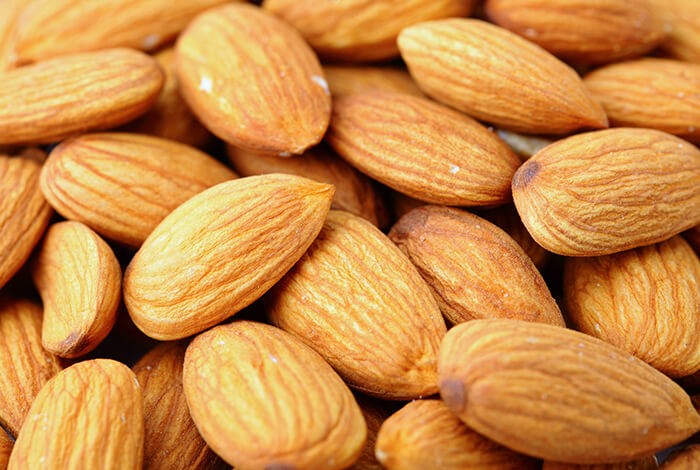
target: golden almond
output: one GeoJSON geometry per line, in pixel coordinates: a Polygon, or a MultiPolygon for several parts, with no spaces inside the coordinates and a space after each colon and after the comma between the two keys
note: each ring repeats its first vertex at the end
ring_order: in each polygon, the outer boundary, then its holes
{"type": "Polygon", "coordinates": [[[323,70],[329,86],[330,92],[333,97],[358,93],[363,93],[373,91],[385,91],[403,93],[418,96],[424,96],[408,72],[402,68],[388,66],[340,65],[324,65],[323,70]]]}

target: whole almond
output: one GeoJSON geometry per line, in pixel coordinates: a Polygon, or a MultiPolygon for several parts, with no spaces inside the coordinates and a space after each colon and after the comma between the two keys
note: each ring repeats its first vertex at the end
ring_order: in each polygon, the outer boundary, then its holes
{"type": "Polygon", "coordinates": [[[68,139],[55,147],[41,173],[41,189],[54,208],[66,218],[83,222],[105,237],[136,247],[140,246],[157,225],[174,209],[189,198],[209,187],[236,177],[235,173],[211,157],[191,147],[168,140],[143,135],[123,133],[94,133],[68,139]]]}
{"type": "Polygon", "coordinates": [[[424,206],[415,209],[405,215],[392,227],[389,236],[418,269],[421,275],[431,289],[445,317],[453,324],[479,318],[506,318],[540,322],[564,326],[564,319],[544,280],[531,260],[511,237],[495,225],[482,218],[462,210],[437,206],[424,206]]]}
{"type": "Polygon", "coordinates": [[[594,464],[586,465],[570,464],[547,461],[544,462],[542,466],[542,470],[655,470],[659,468],[656,458],[652,454],[652,456],[628,462],[612,464],[594,464]]]}
{"type": "Polygon", "coordinates": [[[178,207],[156,227],[129,264],[124,276],[124,299],[132,320],[146,334],[157,339],[166,340],[184,338],[217,324],[258,299],[288,271],[307,249],[321,229],[330,205],[334,190],[332,186],[292,175],[271,174],[244,178],[222,183],[200,193],[178,207]]]}
{"type": "Polygon", "coordinates": [[[664,52],[674,58],[689,62],[700,63],[700,4],[695,0],[651,0],[656,8],[656,15],[660,16],[667,24],[666,28],[668,33],[667,39],[662,43],[661,48],[664,52]]]}
{"type": "Polygon", "coordinates": [[[539,323],[497,319],[493,320],[475,320],[458,325],[448,332],[440,349],[440,395],[453,412],[472,429],[501,444],[524,454],[565,463],[606,463],[623,462],[646,456],[680,442],[700,429],[700,419],[685,392],[667,377],[633,356],[605,342],[576,331],[539,323]]]}
{"type": "Polygon", "coordinates": [[[95,359],[78,363],[61,372],[44,386],[34,402],[15,444],[9,463],[8,470],[18,470],[30,468],[41,468],[142,469],[143,456],[144,420],[141,390],[135,376],[128,367],[116,361],[107,359],[95,359]]]}
{"type": "Polygon", "coordinates": [[[422,90],[435,99],[461,110],[475,118],[515,131],[530,133],[563,134],[582,128],[606,128],[608,123],[602,107],[589,94],[575,71],[538,46],[504,29],[479,20],[469,19],[448,19],[416,24],[403,30],[398,39],[398,45],[412,75],[422,90]]]}
{"type": "Polygon", "coordinates": [[[358,458],[365,440],[366,426],[359,408],[351,392],[329,365],[316,353],[291,335],[271,326],[247,321],[237,321],[230,324],[219,326],[196,337],[187,349],[183,375],[185,394],[192,417],[204,439],[226,461],[237,468],[260,468],[277,469],[296,468],[333,469],[346,468],[358,458]]]}
{"type": "Polygon", "coordinates": [[[700,151],[686,141],[657,130],[620,128],[576,135],[556,142],[540,151],[520,167],[513,177],[512,189],[514,201],[523,222],[534,239],[547,250],[567,256],[594,256],[614,253],[662,241],[700,223],[700,151]]]}
{"type": "Polygon", "coordinates": [[[163,72],[154,60],[142,53],[128,49],[109,49],[96,52],[70,55],[50,60],[4,73],[2,77],[3,86],[0,90],[0,145],[31,143],[51,143],[85,131],[110,128],[127,122],[146,112],[158,97],[164,80],[163,72]]]}
{"type": "Polygon", "coordinates": [[[344,159],[364,173],[394,189],[417,199],[438,204],[469,206],[477,206],[502,204],[510,200],[510,180],[520,161],[507,145],[476,121],[458,112],[424,98],[389,92],[370,92],[335,98],[333,115],[327,141],[344,159]]]}
{"type": "Polygon", "coordinates": [[[670,455],[669,457],[662,466],[662,470],[695,470],[700,469],[700,445],[694,444],[678,450],[670,455]]]}
{"type": "Polygon", "coordinates": [[[402,93],[418,96],[424,96],[407,71],[402,68],[386,66],[370,66],[358,65],[354,66],[346,65],[324,65],[323,70],[329,86],[330,92],[333,97],[344,95],[374,91],[386,91],[402,93]]]}
{"type": "Polygon", "coordinates": [[[198,16],[180,37],[177,44],[177,74],[180,90],[190,107],[209,130],[224,140],[242,149],[287,155],[301,153],[321,140],[328,126],[331,105],[329,89],[318,60],[313,52],[296,30],[281,20],[253,5],[228,4],[208,11],[198,16]]]}

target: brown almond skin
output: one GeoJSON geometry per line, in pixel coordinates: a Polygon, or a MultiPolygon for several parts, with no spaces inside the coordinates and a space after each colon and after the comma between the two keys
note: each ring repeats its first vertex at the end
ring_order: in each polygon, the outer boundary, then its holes
{"type": "Polygon", "coordinates": [[[41,342],[42,310],[40,306],[30,301],[2,296],[0,300],[0,425],[13,435],[17,436],[32,403],[44,384],[64,368],[59,360],[43,348],[41,342]]]}
{"type": "Polygon", "coordinates": [[[180,36],[177,45],[176,69],[180,91],[191,109],[209,130],[225,141],[243,149],[269,153],[300,154],[321,140],[327,128],[330,118],[331,103],[329,90],[317,57],[295,29],[271,14],[253,5],[241,4],[231,4],[211,9],[197,17],[180,36]]]}
{"type": "Polygon", "coordinates": [[[39,188],[39,176],[45,154],[42,150],[32,148],[24,150],[21,154],[13,156],[0,151],[0,225],[2,232],[0,239],[0,287],[1,289],[24,264],[45,231],[52,213],[51,209],[39,188]]]}
{"type": "Polygon", "coordinates": [[[132,320],[148,336],[162,340],[180,339],[202,331],[233,315],[259,298],[283,276],[305,252],[321,229],[334,193],[332,186],[292,175],[270,174],[244,178],[222,183],[200,193],[178,207],[156,227],[129,264],[124,277],[124,300],[132,320]]]}
{"type": "Polygon", "coordinates": [[[654,455],[644,458],[628,462],[613,464],[602,464],[582,465],[561,463],[557,462],[545,461],[542,466],[542,470],[655,470],[660,468],[654,455]]]}
{"type": "Polygon", "coordinates": [[[447,19],[416,24],[403,30],[398,39],[398,46],[412,76],[425,93],[439,101],[461,110],[473,117],[507,129],[525,133],[564,134],[582,128],[604,128],[608,126],[607,119],[601,106],[591,97],[575,71],[538,46],[504,29],[483,21],[471,19],[447,19]]]}
{"type": "Polygon", "coordinates": [[[366,426],[359,408],[351,392],[329,365],[316,353],[291,335],[268,325],[246,321],[237,321],[230,324],[218,326],[196,337],[187,349],[183,375],[184,389],[191,415],[205,441],[227,462],[237,468],[264,469],[309,468],[320,469],[340,469],[350,466],[360,455],[366,437],[366,426]]]}
{"type": "Polygon", "coordinates": [[[144,406],[145,426],[144,449],[144,469],[183,469],[211,470],[229,468],[204,442],[190,416],[183,388],[182,373],[187,343],[181,342],[163,342],[150,351],[132,367],[142,389],[144,406]]]}
{"type": "Polygon", "coordinates": [[[661,467],[662,470],[695,470],[700,469],[700,445],[694,444],[686,447],[671,454],[661,467]]]}
{"type": "Polygon", "coordinates": [[[514,239],[495,225],[482,218],[462,210],[438,206],[424,206],[415,209],[402,217],[391,229],[389,236],[418,269],[421,275],[430,288],[443,314],[453,324],[480,318],[506,318],[547,323],[564,327],[564,319],[545,282],[536,267],[514,239]]]}
{"type": "Polygon", "coordinates": [[[129,121],[146,112],[157,99],[164,81],[164,74],[154,59],[140,52],[128,49],[107,49],[101,51],[64,56],[7,72],[3,77],[3,86],[0,90],[0,145],[34,144],[56,142],[72,135],[88,131],[111,128],[129,121]]]}
{"type": "Polygon", "coordinates": [[[424,98],[389,92],[369,92],[335,98],[330,130],[326,139],[338,154],[365,174],[394,189],[417,199],[436,204],[467,206],[502,205],[510,200],[510,181],[520,161],[507,145],[476,121],[458,112],[424,98]]]}
{"type": "Polygon", "coordinates": [[[364,219],[342,211],[331,211],[318,237],[294,268],[273,288],[267,301],[267,310],[272,323],[296,336],[324,357],[351,387],[373,396],[388,399],[409,399],[432,395],[437,392],[436,361],[440,342],[446,331],[445,323],[427,285],[410,262],[386,236],[364,219]]]}
{"type": "Polygon", "coordinates": [[[77,468],[110,469],[122,468],[142,469],[143,455],[144,423],[142,396],[138,382],[129,368],[117,361],[106,359],[95,359],[78,363],[61,372],[44,386],[34,402],[15,444],[10,460],[8,470],[19,470],[29,468],[77,468]]]}
{"type": "Polygon", "coordinates": [[[475,320],[458,325],[449,331],[441,346],[439,365],[441,397],[453,412],[472,429],[518,452],[552,461],[584,464],[624,462],[646,456],[680,442],[700,429],[700,419],[685,392],[667,377],[633,356],[605,342],[576,331],[544,324],[509,320],[475,320]]]}
{"type": "Polygon", "coordinates": [[[683,140],[663,132],[647,129],[619,128],[581,134],[558,141],[540,151],[520,167],[514,175],[512,185],[514,202],[523,222],[534,239],[548,251],[568,256],[594,256],[614,253],[662,241],[700,223],[700,150],[683,140]]]}
{"type": "Polygon", "coordinates": [[[700,63],[700,4],[694,0],[651,0],[656,8],[656,15],[660,16],[667,23],[668,37],[661,45],[661,49],[670,57],[689,62],[700,63]]]}
{"type": "Polygon", "coordinates": [[[125,133],[94,133],[68,139],[54,148],[41,173],[41,189],[53,207],[64,217],[84,223],[106,238],[138,248],[156,226],[174,209],[191,197],[216,184],[236,178],[236,174],[222,164],[206,154],[190,146],[155,137],[125,133]]]}
{"type": "Polygon", "coordinates": [[[385,91],[409,94],[421,97],[424,96],[406,69],[402,68],[386,66],[344,65],[324,65],[323,69],[332,96],[336,97],[344,95],[374,91],[385,91]]]}
{"type": "Polygon", "coordinates": [[[14,445],[14,441],[4,430],[0,429],[0,469],[4,470],[7,469],[12,449],[14,445]]]}

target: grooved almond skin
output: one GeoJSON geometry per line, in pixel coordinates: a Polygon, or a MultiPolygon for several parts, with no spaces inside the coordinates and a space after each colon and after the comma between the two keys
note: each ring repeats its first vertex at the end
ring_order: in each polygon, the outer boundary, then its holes
{"type": "Polygon", "coordinates": [[[410,402],[386,420],[379,431],[376,448],[376,455],[386,469],[393,470],[433,469],[486,470],[503,470],[540,469],[540,462],[512,451],[480,435],[461,422],[441,400],[429,399],[410,402]]]}
{"type": "Polygon", "coordinates": [[[695,445],[690,445],[679,451],[672,453],[662,466],[662,470],[695,470],[700,469],[700,445],[694,444],[695,445]]]}
{"type": "Polygon", "coordinates": [[[598,257],[570,258],[566,261],[564,279],[566,310],[573,326],[580,331],[608,342],[634,355],[670,377],[681,377],[693,374],[700,369],[700,281],[700,261],[691,248],[679,235],[664,242],[611,255],[598,257]]]}
{"type": "Polygon", "coordinates": [[[45,385],[37,396],[31,408],[13,449],[8,469],[44,468],[141,469],[143,456],[144,421],[142,395],[136,378],[129,368],[118,362],[107,359],[95,359],[78,363],[64,370],[45,385]]]}
{"type": "Polygon", "coordinates": [[[0,145],[43,143],[51,143],[82,132],[113,127],[132,120],[147,111],[159,95],[164,79],[163,72],[153,59],[142,53],[128,49],[109,49],[96,52],[65,56],[7,72],[2,77],[3,85],[0,91],[0,145]]]}
{"type": "Polygon", "coordinates": [[[2,288],[22,266],[30,256],[32,250],[39,241],[47,226],[52,213],[51,208],[39,189],[39,176],[45,154],[41,149],[25,149],[22,154],[14,156],[0,152],[0,288],[2,288]]]}
{"type": "Polygon", "coordinates": [[[668,24],[668,37],[661,45],[661,49],[671,57],[688,62],[700,63],[700,3],[694,0],[651,0],[657,10],[656,14],[662,17],[668,24]]]}
{"type": "Polygon", "coordinates": [[[42,308],[30,301],[5,297],[0,297],[0,424],[16,437],[35,397],[46,382],[61,370],[62,366],[58,359],[44,349],[41,344],[42,308]]]}
{"type": "Polygon", "coordinates": [[[446,328],[438,307],[428,287],[410,262],[386,236],[364,219],[342,211],[331,211],[320,234],[300,261],[271,291],[267,308],[272,323],[296,336],[324,357],[350,386],[373,396],[389,399],[410,399],[437,393],[436,363],[439,345],[446,328]]]}
{"type": "Polygon", "coordinates": [[[307,249],[321,229],[334,193],[332,186],[292,175],[271,174],[244,178],[222,183],[200,193],[178,207],[157,226],[129,264],[124,276],[124,299],[132,320],[147,335],[160,340],[184,338],[217,324],[258,299],[288,271],[307,249]]]}
{"type": "Polygon", "coordinates": [[[117,310],[121,297],[121,267],[110,247],[91,229],[79,222],[67,221],[52,225],[48,230],[33,266],[32,276],[43,302],[44,308],[42,331],[42,345],[50,352],[59,356],[69,358],[79,357],[95,349],[111,330],[115,323],[117,310]]]}
{"type": "Polygon", "coordinates": [[[415,209],[405,215],[392,227],[389,236],[417,268],[432,292],[446,318],[454,324],[479,318],[507,318],[547,323],[564,327],[564,319],[543,278],[528,256],[511,237],[495,225],[482,218],[462,210],[437,206],[424,206],[415,209]]]}
{"type": "Polygon", "coordinates": [[[381,67],[372,66],[324,65],[323,69],[332,97],[372,91],[388,91],[409,94],[421,97],[424,96],[416,84],[406,70],[402,68],[385,66],[381,67]]]}
{"type": "Polygon", "coordinates": [[[214,185],[235,178],[236,174],[211,157],[191,147],[164,139],[143,135],[123,133],[94,133],[68,139],[54,148],[41,173],[41,189],[53,207],[66,218],[83,222],[105,237],[135,247],[139,247],[157,225],[174,209],[189,198],[214,185]]]}
{"type": "Polygon", "coordinates": [[[329,365],[316,353],[291,335],[268,325],[246,321],[237,321],[230,324],[219,326],[196,337],[187,349],[183,374],[184,390],[192,417],[205,440],[226,461],[237,468],[264,469],[287,468],[339,469],[347,467],[357,459],[365,442],[366,426],[359,408],[351,392],[329,365]]]}
{"type": "Polygon", "coordinates": [[[585,77],[584,82],[594,97],[602,103],[612,126],[648,127],[677,135],[692,142],[700,142],[700,65],[665,59],[646,58],[643,59],[615,64],[600,68],[585,77]]]}
{"type": "Polygon", "coordinates": [[[4,430],[0,429],[0,469],[5,470],[9,462],[10,455],[14,444],[14,441],[10,437],[4,430]]]}
{"type": "Polygon", "coordinates": [[[256,6],[233,4],[212,9],[196,17],[180,37],[177,44],[176,70],[181,93],[196,115],[208,129],[222,139],[240,148],[269,153],[300,154],[321,140],[329,123],[331,106],[330,93],[319,62],[312,50],[292,27],[256,6]]]}
{"type": "Polygon", "coordinates": [[[334,1],[318,2],[314,0],[264,0],[263,7],[277,15],[296,28],[322,58],[353,62],[362,62],[388,59],[398,56],[396,39],[402,28],[424,21],[442,18],[469,16],[474,5],[474,0],[353,0],[340,2],[334,1]]]}
{"type": "Polygon", "coordinates": [[[561,463],[557,462],[545,461],[542,466],[542,470],[655,470],[659,468],[656,458],[653,456],[648,457],[633,461],[614,464],[602,464],[582,465],[561,463]]]}
{"type": "Polygon", "coordinates": [[[523,222],[534,239],[548,251],[568,256],[594,256],[614,253],[662,241],[700,223],[700,150],[683,140],[663,132],[647,129],[620,128],[581,134],[558,141],[540,151],[520,167],[514,176],[512,186],[514,202],[523,222]]]}
{"type": "Polygon", "coordinates": [[[537,323],[498,319],[494,320],[475,320],[458,325],[449,331],[441,346],[439,367],[441,397],[458,417],[477,432],[516,451],[548,460],[570,463],[606,463],[623,462],[646,456],[683,440],[700,429],[700,418],[694,409],[687,394],[674,382],[642,361],[605,342],[573,330],[537,323]]]}
{"type": "Polygon", "coordinates": [[[468,206],[496,205],[510,201],[510,181],[520,161],[510,148],[479,123],[465,115],[424,98],[389,92],[371,92],[335,98],[332,119],[327,141],[344,159],[364,173],[394,189],[417,199],[437,204],[468,206]]]}
{"type": "Polygon", "coordinates": [[[610,62],[642,55],[653,49],[665,38],[664,23],[655,12],[651,3],[645,0],[488,0],[485,4],[485,9],[489,18],[497,24],[520,35],[537,44],[560,58],[577,63],[590,64],[610,62]]]}
{"type": "Polygon", "coordinates": [[[591,97],[575,71],[538,46],[504,29],[482,21],[469,19],[448,19],[418,24],[404,29],[399,36],[398,45],[412,75],[422,90],[435,99],[463,111],[477,119],[495,124],[504,128],[526,133],[563,134],[582,128],[605,128],[608,124],[603,108],[591,97]]]}
{"type": "Polygon", "coordinates": [[[183,388],[182,375],[186,346],[185,342],[165,342],[155,347],[134,365],[133,370],[142,388],[145,420],[144,455],[144,469],[196,469],[200,470],[229,468],[204,442],[190,416],[183,388]]]}

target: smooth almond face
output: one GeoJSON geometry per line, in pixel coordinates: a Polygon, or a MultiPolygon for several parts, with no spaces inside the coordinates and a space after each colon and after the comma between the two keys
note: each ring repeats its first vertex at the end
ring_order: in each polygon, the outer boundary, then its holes
{"type": "Polygon", "coordinates": [[[230,464],[238,468],[300,468],[333,469],[346,468],[358,458],[365,440],[366,428],[361,412],[351,392],[329,365],[316,353],[291,335],[268,325],[244,321],[217,327],[196,337],[187,349],[183,374],[184,388],[190,411],[199,431],[210,446],[230,464]]]}
{"type": "Polygon", "coordinates": [[[592,256],[614,253],[662,241],[700,223],[700,151],[686,141],[656,130],[620,128],[577,135],[558,141],[539,152],[520,167],[514,176],[512,185],[514,201],[523,222],[534,239],[547,250],[567,256],[592,256]]]}
{"type": "Polygon", "coordinates": [[[680,442],[700,429],[700,419],[685,392],[671,380],[645,363],[605,342],[572,330],[543,324],[510,320],[473,320],[450,329],[442,344],[440,355],[440,389],[443,400],[459,418],[476,431],[516,451],[549,460],[571,463],[600,463],[623,462],[646,456],[680,442]]]}
{"type": "Polygon", "coordinates": [[[208,11],[197,17],[180,37],[177,44],[177,75],[181,92],[193,111],[209,130],[224,140],[240,148],[271,153],[299,154],[320,141],[328,126],[331,106],[329,90],[318,60],[310,48],[292,27],[272,15],[252,5],[226,5],[208,11]]]}
{"type": "Polygon", "coordinates": [[[418,96],[424,96],[414,81],[405,69],[401,68],[385,66],[381,67],[359,65],[355,66],[341,65],[325,65],[323,68],[332,97],[374,91],[385,91],[403,93],[418,96]]]}
{"type": "Polygon", "coordinates": [[[157,226],[129,264],[124,277],[124,299],[132,320],[145,333],[154,338],[164,340],[183,338],[208,328],[231,316],[257,299],[281,278],[304,253],[320,230],[329,209],[334,190],[332,186],[292,175],[270,174],[239,179],[219,184],[193,197],[176,209],[157,226]]]}
{"type": "Polygon", "coordinates": [[[423,91],[435,99],[463,111],[477,119],[501,126],[507,129],[529,133],[562,134],[582,128],[607,128],[607,119],[600,105],[590,95],[572,69],[538,46],[504,29],[479,20],[465,19],[448,19],[417,24],[403,30],[399,36],[398,45],[412,75],[423,91]]]}

